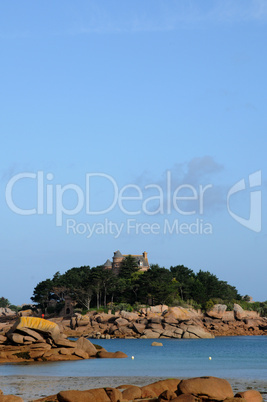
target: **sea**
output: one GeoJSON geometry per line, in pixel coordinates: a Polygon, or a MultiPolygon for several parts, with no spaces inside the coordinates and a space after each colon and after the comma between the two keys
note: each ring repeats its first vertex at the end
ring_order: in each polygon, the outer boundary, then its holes
{"type": "Polygon", "coordinates": [[[127,354],[129,358],[113,359],[93,359],[64,362],[49,362],[6,364],[0,365],[0,376],[20,375],[29,376],[60,376],[65,377],[69,376],[76,377],[84,376],[93,377],[129,376],[183,378],[201,376],[213,376],[224,378],[251,380],[255,379],[267,381],[267,336],[237,336],[233,337],[220,337],[212,339],[112,339],[108,340],[100,339],[91,341],[102,346],[110,352],[121,351],[127,354]],[[161,342],[164,346],[152,346],[153,341],[161,342]]]}

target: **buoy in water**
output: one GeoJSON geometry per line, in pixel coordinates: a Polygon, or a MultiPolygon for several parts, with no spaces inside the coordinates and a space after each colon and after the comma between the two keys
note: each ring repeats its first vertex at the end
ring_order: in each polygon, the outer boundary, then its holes
{"type": "Polygon", "coordinates": [[[212,360],[212,357],[209,357],[209,360],[212,360]]]}
{"type": "Polygon", "coordinates": [[[134,357],[134,356],[131,357],[133,361],[134,357]]]}

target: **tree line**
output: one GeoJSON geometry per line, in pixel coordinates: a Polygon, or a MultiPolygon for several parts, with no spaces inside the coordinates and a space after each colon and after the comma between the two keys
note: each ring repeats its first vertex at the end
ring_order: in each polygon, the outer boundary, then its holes
{"type": "Polygon", "coordinates": [[[66,296],[70,296],[77,304],[76,306],[88,310],[92,307],[98,308],[124,303],[131,305],[139,304],[150,305],[164,304],[171,305],[182,305],[186,303],[196,308],[206,308],[216,301],[227,303],[242,299],[236,288],[225,281],[219,280],[217,276],[207,271],[200,270],[196,273],[183,265],[172,266],[167,269],[156,264],[152,265],[148,271],[143,272],[139,270],[136,260],[130,255],[124,258],[118,276],[110,270],[100,266],[90,268],[90,266],[75,267],[68,270],[63,274],[56,272],[52,279],[47,279],[38,283],[33,292],[32,301],[44,310],[50,306],[52,301],[58,310],[64,303],[66,296]]]}

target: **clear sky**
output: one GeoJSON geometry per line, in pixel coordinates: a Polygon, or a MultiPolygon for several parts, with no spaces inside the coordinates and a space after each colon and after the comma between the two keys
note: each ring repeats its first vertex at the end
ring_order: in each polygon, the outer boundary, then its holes
{"type": "Polygon", "coordinates": [[[182,264],[194,270],[207,270],[236,287],[242,295],[247,294],[260,301],[266,300],[266,233],[267,67],[267,4],[265,0],[206,1],[186,0],[138,0],[132,1],[112,0],[39,2],[29,1],[2,1],[0,5],[0,122],[1,144],[0,200],[1,212],[1,270],[0,293],[14,304],[28,303],[37,283],[72,267],[101,265],[118,249],[124,254],[140,254],[147,250],[149,261],[167,267],[182,264]]]}

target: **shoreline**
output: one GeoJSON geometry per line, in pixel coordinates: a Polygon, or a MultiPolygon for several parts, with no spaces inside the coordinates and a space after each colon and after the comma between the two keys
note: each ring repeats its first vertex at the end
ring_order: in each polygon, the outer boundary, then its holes
{"type": "MultiPolygon", "coordinates": [[[[130,384],[140,386],[144,386],[159,380],[170,378],[165,376],[158,377],[140,376],[122,376],[100,377],[83,377],[67,376],[69,377],[51,376],[11,375],[9,376],[0,376],[0,388],[5,395],[10,394],[22,397],[26,401],[30,401],[46,397],[57,393],[64,390],[76,389],[77,390],[87,390],[92,388],[115,387],[125,384],[130,384]]],[[[244,391],[248,389],[255,389],[262,393],[263,400],[267,402],[267,380],[248,379],[224,378],[231,384],[234,394],[240,391],[244,391]]],[[[179,377],[181,380],[189,377],[179,377]]]]}

